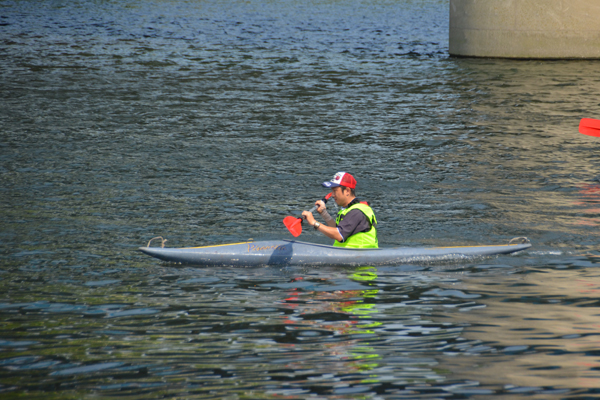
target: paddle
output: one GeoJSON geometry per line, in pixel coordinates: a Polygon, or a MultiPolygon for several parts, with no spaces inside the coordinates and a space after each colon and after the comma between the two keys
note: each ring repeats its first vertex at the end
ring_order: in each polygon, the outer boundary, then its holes
{"type": "MultiPolygon", "coordinates": [[[[302,231],[302,227],[301,223],[305,217],[298,217],[288,216],[283,219],[283,223],[294,237],[298,237],[302,231]]],[[[326,204],[328,200],[332,195],[332,193],[328,193],[322,200],[326,204]]],[[[319,207],[314,206],[309,212],[313,212],[319,207]]]]}
{"type": "Polygon", "coordinates": [[[588,118],[584,118],[580,120],[579,132],[583,134],[596,137],[600,137],[600,120],[592,119],[588,118]]]}

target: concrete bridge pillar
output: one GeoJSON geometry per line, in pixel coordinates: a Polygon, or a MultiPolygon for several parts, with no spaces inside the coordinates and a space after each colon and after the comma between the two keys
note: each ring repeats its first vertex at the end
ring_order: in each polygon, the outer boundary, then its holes
{"type": "Polygon", "coordinates": [[[578,59],[593,58],[600,59],[600,0],[450,0],[450,18],[449,51],[451,55],[474,57],[523,58],[546,59],[578,59]]]}

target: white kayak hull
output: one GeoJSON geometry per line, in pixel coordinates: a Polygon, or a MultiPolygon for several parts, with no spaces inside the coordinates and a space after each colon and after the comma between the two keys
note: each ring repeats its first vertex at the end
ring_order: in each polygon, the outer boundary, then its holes
{"type": "Polygon", "coordinates": [[[414,261],[445,260],[514,253],[532,247],[529,243],[481,246],[447,247],[407,247],[368,249],[352,249],[288,240],[273,240],[188,248],[142,247],[138,249],[144,253],[164,261],[187,264],[217,266],[297,265],[382,265],[414,261]]]}

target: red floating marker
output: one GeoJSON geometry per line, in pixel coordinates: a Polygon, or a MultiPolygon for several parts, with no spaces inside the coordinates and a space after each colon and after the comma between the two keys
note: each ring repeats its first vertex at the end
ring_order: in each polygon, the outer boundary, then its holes
{"type": "Polygon", "coordinates": [[[584,118],[580,120],[579,132],[585,135],[597,137],[600,137],[600,120],[592,119],[588,118],[584,118]]]}

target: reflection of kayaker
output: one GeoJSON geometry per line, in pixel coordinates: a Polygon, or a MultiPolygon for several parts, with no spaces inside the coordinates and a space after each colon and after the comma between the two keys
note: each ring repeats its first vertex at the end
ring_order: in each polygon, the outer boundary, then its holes
{"type": "Polygon", "coordinates": [[[342,207],[335,220],[328,213],[324,202],[320,200],[315,203],[317,210],[323,218],[327,225],[323,225],[316,221],[311,211],[304,211],[302,215],[310,225],[328,237],[335,240],[334,246],[338,247],[359,248],[378,248],[378,242],[376,225],[377,221],[374,212],[368,204],[357,199],[355,192],[357,183],[354,177],[346,172],[338,172],[331,181],[324,182],[322,186],[332,189],[332,196],[338,206],[342,207]]]}
{"type": "MultiPolygon", "coordinates": [[[[365,300],[375,298],[379,292],[375,285],[370,289],[368,283],[377,279],[377,269],[371,266],[359,267],[347,277],[352,281],[366,285],[364,289],[356,290],[357,289],[327,291],[319,290],[304,290],[307,286],[303,277],[295,277],[290,283],[299,283],[298,287],[294,287],[288,294],[283,303],[288,307],[296,311],[294,316],[284,316],[284,323],[296,325],[295,329],[300,329],[304,326],[315,326],[323,330],[333,331],[339,334],[372,333],[371,328],[381,326],[381,322],[365,321],[378,312],[375,302],[365,300]],[[316,314],[320,318],[313,318],[316,314]],[[340,318],[345,314],[347,318],[340,318]]],[[[315,285],[327,285],[327,279],[323,280],[315,285]]],[[[316,286],[311,283],[310,287],[316,286]]]]}

